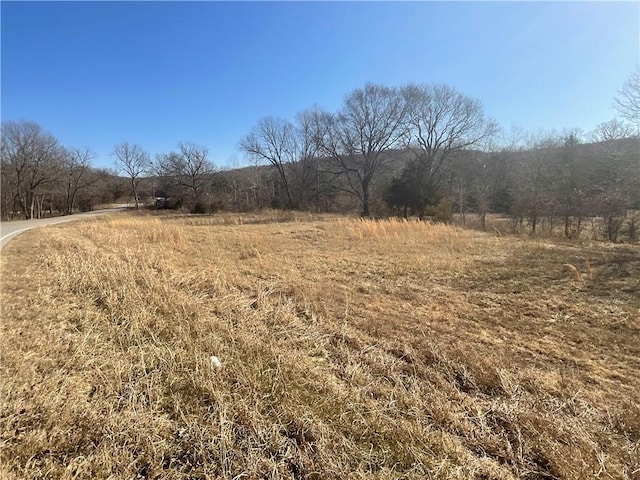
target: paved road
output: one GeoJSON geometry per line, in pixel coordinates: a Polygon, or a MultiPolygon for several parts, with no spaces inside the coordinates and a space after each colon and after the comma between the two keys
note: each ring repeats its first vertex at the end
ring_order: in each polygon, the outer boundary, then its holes
{"type": "Polygon", "coordinates": [[[23,232],[34,228],[93,217],[104,214],[118,212],[126,209],[124,208],[111,208],[106,209],[60,217],[41,219],[12,221],[8,222],[0,222],[0,251],[13,238],[23,232]]]}

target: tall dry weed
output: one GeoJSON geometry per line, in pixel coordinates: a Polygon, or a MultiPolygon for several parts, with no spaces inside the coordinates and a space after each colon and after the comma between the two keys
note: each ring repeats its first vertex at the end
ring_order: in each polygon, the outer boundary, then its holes
{"type": "Polygon", "coordinates": [[[566,263],[568,264],[563,264],[563,268],[571,274],[573,278],[576,282],[580,281],[580,274],[578,270],[574,265],[570,264],[566,263]]]}
{"type": "Polygon", "coordinates": [[[592,280],[593,279],[593,275],[591,265],[588,257],[585,257],[584,261],[586,274],[587,274],[588,278],[592,280]]]}

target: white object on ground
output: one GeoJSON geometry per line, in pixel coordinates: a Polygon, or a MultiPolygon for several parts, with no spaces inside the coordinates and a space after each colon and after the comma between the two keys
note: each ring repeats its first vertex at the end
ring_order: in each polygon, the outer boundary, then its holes
{"type": "Polygon", "coordinates": [[[214,356],[211,356],[210,358],[211,364],[213,368],[218,369],[222,368],[222,366],[221,362],[218,357],[214,356]]]}

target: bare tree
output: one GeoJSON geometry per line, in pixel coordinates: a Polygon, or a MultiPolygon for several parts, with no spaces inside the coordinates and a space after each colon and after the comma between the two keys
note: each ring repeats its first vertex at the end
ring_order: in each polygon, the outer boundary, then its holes
{"type": "Polygon", "coordinates": [[[270,189],[266,180],[266,176],[260,164],[262,162],[254,157],[252,157],[253,161],[252,165],[246,169],[246,180],[248,184],[245,195],[247,205],[251,205],[256,208],[260,209],[269,202],[270,196],[270,189]]]}
{"type": "Polygon", "coordinates": [[[411,148],[425,171],[425,178],[435,190],[439,187],[443,177],[444,167],[451,154],[456,151],[477,147],[497,133],[498,129],[496,123],[486,118],[480,102],[464,95],[451,86],[442,85],[408,84],[401,91],[407,105],[409,132],[406,145],[411,148]]]}
{"type": "Polygon", "coordinates": [[[216,171],[214,164],[208,160],[208,148],[191,142],[179,142],[179,152],[170,152],[169,154],[159,155],[157,168],[160,174],[169,177],[175,181],[178,187],[182,188],[187,190],[190,204],[192,208],[196,208],[201,200],[202,196],[208,183],[210,183],[216,171]]]}
{"type": "Polygon", "coordinates": [[[90,162],[94,155],[87,149],[70,148],[66,150],[63,162],[63,176],[66,177],[64,213],[68,215],[73,213],[79,191],[89,186],[92,182],[92,177],[89,175],[90,171],[90,162]]]}
{"type": "Polygon", "coordinates": [[[276,168],[284,189],[288,208],[296,208],[286,170],[297,161],[297,150],[295,126],[283,118],[265,117],[259,121],[252,131],[239,142],[239,148],[257,162],[267,162],[276,168]]]}
{"type": "Polygon", "coordinates": [[[554,194],[553,199],[559,208],[563,218],[564,226],[564,234],[566,238],[572,237],[572,217],[577,217],[577,226],[576,235],[579,236],[585,196],[587,172],[586,167],[579,156],[578,149],[583,135],[578,129],[565,131],[560,140],[559,152],[552,178],[554,194]]]}
{"type": "Polygon", "coordinates": [[[322,173],[320,164],[322,139],[326,134],[328,125],[325,119],[327,114],[316,106],[296,114],[296,141],[297,161],[292,166],[295,194],[301,204],[311,199],[310,191],[314,192],[313,196],[316,212],[320,211],[320,204],[322,173]]]}
{"type": "Polygon", "coordinates": [[[547,211],[552,181],[551,170],[558,152],[558,144],[556,136],[549,134],[549,135],[530,138],[528,150],[520,155],[513,176],[513,188],[516,199],[513,206],[515,214],[522,220],[525,215],[529,220],[532,234],[535,234],[540,219],[547,211]]]}
{"type": "Polygon", "coordinates": [[[116,165],[119,172],[124,172],[130,180],[131,191],[137,211],[139,208],[138,188],[143,178],[149,169],[151,165],[149,154],[141,147],[137,145],[130,145],[127,141],[114,146],[113,154],[116,158],[116,165]]]}
{"type": "Polygon", "coordinates": [[[0,177],[1,181],[0,188],[0,213],[2,220],[9,220],[13,218],[15,208],[14,201],[15,197],[12,188],[12,180],[7,167],[6,167],[4,161],[0,166],[0,177]]]}
{"type": "Polygon", "coordinates": [[[628,209],[640,206],[640,136],[632,136],[632,131],[630,127],[615,119],[601,124],[592,132],[596,156],[595,170],[591,187],[591,196],[594,203],[592,213],[602,215],[604,219],[604,233],[608,240],[616,242],[628,209]]]}
{"type": "Polygon", "coordinates": [[[638,134],[640,134],[640,65],[636,65],[634,70],[624,84],[621,90],[618,91],[618,95],[614,100],[614,105],[620,116],[627,120],[636,127],[638,134]]]}
{"type": "Polygon", "coordinates": [[[626,138],[632,135],[632,129],[626,124],[615,118],[612,120],[600,123],[591,134],[591,139],[596,142],[602,143],[608,150],[614,147],[615,142],[623,138],[626,138]]]}
{"type": "Polygon", "coordinates": [[[481,177],[474,182],[471,188],[471,195],[475,202],[480,218],[482,230],[486,230],[486,216],[489,210],[491,203],[493,193],[491,187],[490,180],[484,177],[481,177]]]}
{"type": "Polygon", "coordinates": [[[457,159],[457,163],[465,164],[457,170],[459,194],[457,201],[464,226],[465,218],[464,203],[466,199],[464,188],[467,187],[468,197],[472,206],[476,209],[479,215],[482,230],[486,230],[486,216],[490,209],[493,195],[495,181],[492,169],[492,162],[494,154],[482,154],[476,153],[468,157],[457,159]]]}
{"type": "Polygon", "coordinates": [[[390,157],[384,153],[399,146],[405,134],[405,118],[406,106],[397,89],[368,83],[361,89],[357,89],[346,96],[342,109],[336,115],[328,115],[324,118],[327,123],[327,133],[322,136],[322,151],[334,167],[332,173],[340,175],[345,179],[346,184],[345,191],[355,196],[360,200],[362,216],[370,216],[370,196],[371,186],[390,157]]]}

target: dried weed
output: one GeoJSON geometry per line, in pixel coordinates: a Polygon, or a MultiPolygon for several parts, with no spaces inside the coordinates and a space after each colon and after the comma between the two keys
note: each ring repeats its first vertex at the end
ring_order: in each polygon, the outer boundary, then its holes
{"type": "Polygon", "coordinates": [[[567,285],[557,267],[563,258],[584,259],[582,248],[475,233],[423,222],[300,218],[288,213],[281,220],[237,217],[125,216],[28,232],[6,247],[2,256],[1,472],[9,478],[292,478],[297,479],[496,478],[631,478],[638,470],[638,408],[640,400],[638,332],[640,253],[637,248],[588,246],[588,254],[598,269],[598,281],[567,285]],[[211,368],[214,354],[224,368],[211,368]]]}

